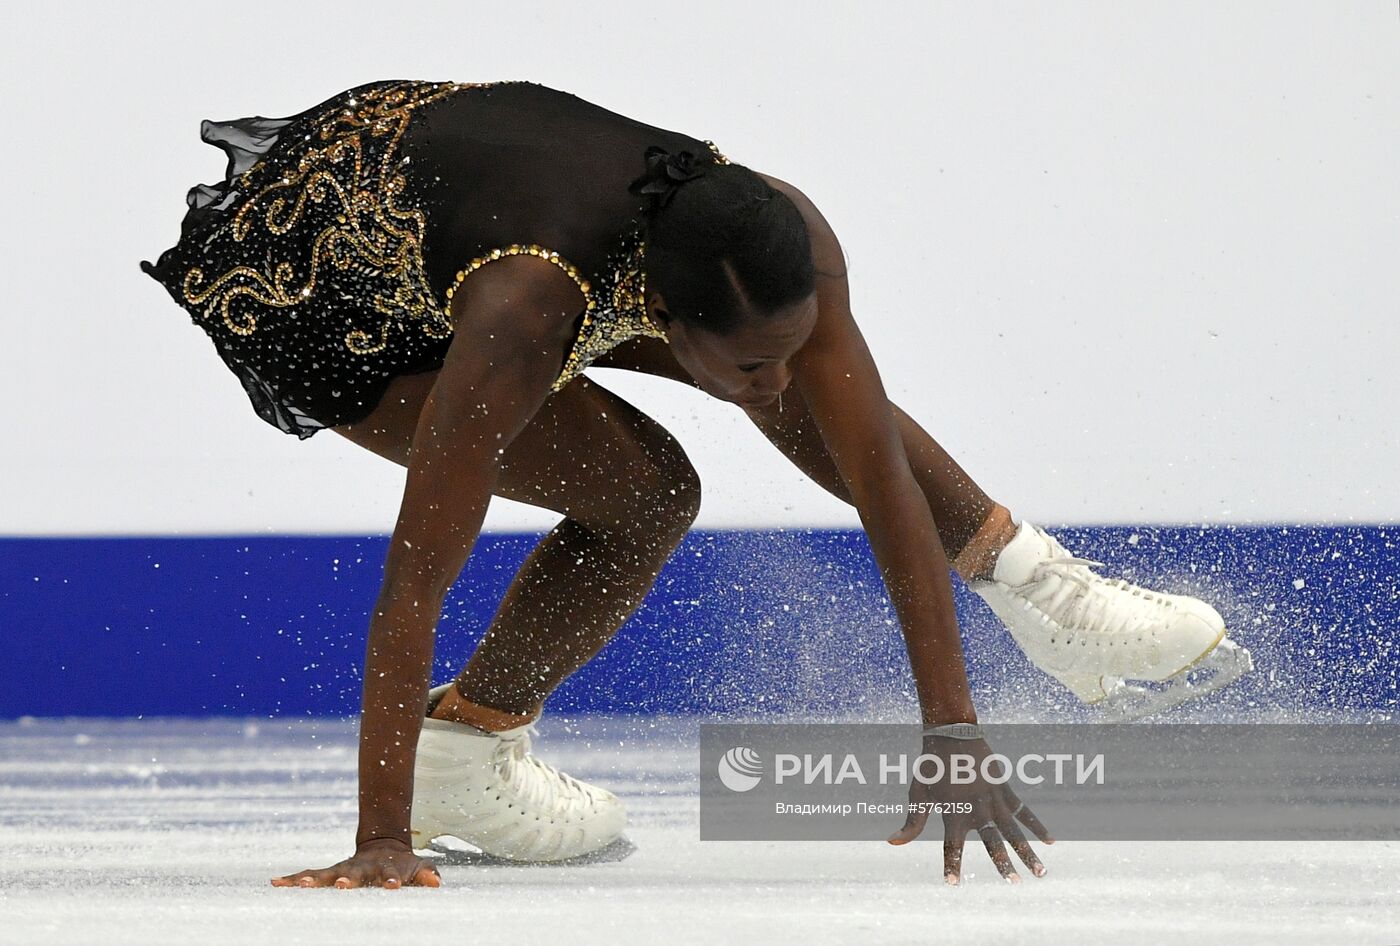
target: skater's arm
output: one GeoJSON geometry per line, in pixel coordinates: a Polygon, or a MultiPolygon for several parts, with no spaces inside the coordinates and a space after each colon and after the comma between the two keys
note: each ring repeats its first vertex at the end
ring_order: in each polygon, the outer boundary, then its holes
{"type": "MultiPolygon", "coordinates": [[[[867,347],[851,313],[843,254],[833,231],[811,201],[790,185],[770,179],[794,200],[808,225],[817,275],[818,319],[812,335],[792,360],[794,379],[837,472],[860,515],[902,625],[925,724],[976,720],[966,677],[946,555],[928,503],[905,452],[903,436],[867,347]]],[[[960,882],[964,838],[975,829],[1000,873],[1009,880],[1020,880],[1003,845],[1003,838],[1038,877],[1046,871],[1018,826],[1019,821],[1046,843],[1052,842],[1047,829],[1007,786],[978,779],[949,791],[946,782],[930,786],[913,779],[907,821],[889,840],[901,845],[921,835],[934,801],[963,813],[944,814],[944,876],[948,883],[960,882]]],[[[984,740],[953,740],[932,734],[923,739],[922,753],[941,757],[955,751],[987,758],[991,751],[984,740]]]]}
{"type": "Polygon", "coordinates": [[[381,590],[371,618],[366,655],[359,761],[359,818],[355,855],[330,868],[290,875],[273,883],[324,886],[345,875],[354,886],[409,882],[422,870],[410,847],[410,819],[416,746],[426,708],[435,628],[444,599],[474,546],[498,478],[502,454],[546,399],[560,366],[559,352],[583,297],[559,269],[522,256],[473,275],[471,302],[458,298],[455,307],[462,312],[451,347],[419,417],[410,455],[404,494],[386,560],[381,590]]]}
{"type": "Polygon", "coordinates": [[[472,288],[478,290],[419,418],[409,462],[403,500],[387,556],[382,587],[371,624],[366,661],[360,767],[360,824],[356,841],[385,836],[408,842],[413,760],[426,702],[435,627],[447,592],[460,573],[476,541],[498,477],[503,452],[541,406],[558,371],[555,336],[582,299],[562,271],[549,267],[561,279],[511,284],[499,265],[472,278],[488,277],[472,288]]]}
{"type": "Polygon", "coordinates": [[[966,676],[947,560],[926,499],[911,470],[900,433],[872,357],[850,311],[847,281],[839,243],[818,215],[812,228],[820,314],[812,335],[792,360],[794,379],[859,514],[900,620],[925,722],[976,721],[966,676]]]}

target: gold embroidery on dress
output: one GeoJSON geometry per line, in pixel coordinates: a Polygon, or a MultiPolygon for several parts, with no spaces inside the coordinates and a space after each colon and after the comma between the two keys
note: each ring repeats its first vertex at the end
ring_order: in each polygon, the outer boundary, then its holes
{"type": "Polygon", "coordinates": [[[704,141],[714,155],[716,163],[723,164],[731,164],[730,159],[721,152],[713,141],[706,139],[704,141]]]}
{"type": "Polygon", "coordinates": [[[644,245],[635,223],[625,234],[620,248],[614,251],[599,278],[602,287],[593,285],[576,266],[556,252],[538,244],[515,244],[491,250],[475,258],[456,275],[446,294],[443,317],[450,318],[451,301],[464,279],[488,263],[510,256],[525,254],[537,256],[558,266],[573,279],[586,299],[581,325],[561,373],[552,384],[551,391],[556,392],[600,355],[629,338],[644,334],[665,339],[665,333],[651,321],[645,310],[643,257],[644,245]]]}
{"type": "MultiPolygon", "coordinates": [[[[651,321],[645,309],[644,240],[634,220],[594,287],[577,268],[556,252],[535,244],[517,244],[488,251],[458,273],[443,305],[438,305],[426,281],[422,251],[427,219],[421,209],[400,207],[394,198],[407,184],[394,159],[414,109],[460,90],[499,85],[507,82],[435,83],[411,81],[375,88],[315,118],[312,126],[322,146],[306,148],[295,164],[240,205],[229,226],[229,236],[242,243],[259,224],[271,235],[287,235],[312,206],[335,200],[334,224],[322,228],[312,242],[304,277],[289,260],[269,262],[271,273],[246,265],[234,267],[206,284],[203,267],[189,268],[181,285],[187,302],[215,315],[236,335],[251,336],[259,321],[251,312],[234,310],[234,301],[244,296],[266,307],[287,309],[313,297],[325,260],[342,272],[354,272],[368,283],[373,309],[384,316],[376,333],[353,328],[343,339],[348,351],[363,356],[386,349],[392,322],[415,321],[427,336],[444,339],[454,333],[449,304],[463,278],[493,260],[526,252],[555,263],[573,278],[587,300],[580,328],[563,368],[550,389],[557,392],[598,357],[622,342],[641,334],[666,339],[665,333],[651,321]],[[377,161],[366,158],[366,137],[389,139],[377,161]]],[[[251,188],[274,167],[260,162],[239,176],[238,183],[251,188]]],[[[730,164],[712,141],[705,140],[717,163],[730,164]]]]}
{"type": "MultiPolygon", "coordinates": [[[[422,250],[427,220],[422,210],[400,206],[395,199],[407,184],[396,159],[397,147],[415,109],[457,91],[505,83],[433,83],[410,81],[372,89],[314,120],[315,138],[324,144],[307,148],[294,165],[242,203],[232,219],[229,232],[235,242],[244,242],[253,227],[261,225],[272,235],[287,234],[312,206],[334,200],[335,222],[322,228],[313,241],[304,274],[288,260],[269,262],[270,273],[248,265],[236,266],[206,284],[202,267],[191,267],[181,287],[190,305],[205,305],[206,316],[217,313],[229,330],[239,335],[253,334],[259,322],[253,313],[232,308],[241,296],[272,308],[288,309],[313,296],[325,263],[364,279],[372,308],[383,316],[376,333],[355,327],[343,339],[351,353],[367,355],[387,347],[391,323],[415,322],[430,338],[450,337],[453,327],[436,302],[425,277],[422,250]],[[377,161],[365,156],[369,140],[388,138],[377,161]]],[[[270,167],[256,164],[237,179],[242,186],[255,187],[270,167]]]]}
{"type": "Polygon", "coordinates": [[[641,335],[668,340],[665,333],[648,315],[645,303],[645,243],[640,228],[635,225],[625,233],[622,243],[610,258],[605,270],[610,286],[605,287],[605,294],[590,292],[578,333],[563,368],[550,388],[556,392],[578,375],[593,361],[623,342],[641,335]]]}
{"type": "MultiPolygon", "coordinates": [[[[588,294],[589,300],[578,335],[560,374],[552,386],[552,391],[557,391],[584,371],[590,363],[623,342],[642,335],[669,341],[664,331],[650,319],[646,306],[645,279],[645,240],[640,227],[634,221],[605,270],[609,275],[608,306],[601,305],[594,294],[588,294]]],[[[732,163],[711,140],[704,141],[713,154],[715,162],[721,164],[732,163]]]]}

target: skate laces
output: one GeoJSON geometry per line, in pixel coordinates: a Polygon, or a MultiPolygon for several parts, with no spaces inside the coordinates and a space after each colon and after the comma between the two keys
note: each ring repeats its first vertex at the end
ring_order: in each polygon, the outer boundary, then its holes
{"type": "Polygon", "coordinates": [[[1047,621],[1052,621],[1067,631],[1123,635],[1139,632],[1155,622],[1163,609],[1170,609],[1175,606],[1164,596],[1121,579],[1107,580],[1090,569],[1105,563],[1073,555],[1054,538],[1037,527],[1033,527],[1049,547],[1049,554],[1035,566],[1031,581],[1017,591],[1039,610],[1047,621]]]}
{"type": "Polygon", "coordinates": [[[590,786],[559,770],[531,754],[532,734],[537,735],[536,726],[532,723],[511,734],[498,734],[498,744],[493,755],[492,763],[506,788],[522,800],[523,805],[548,811],[586,806],[595,800],[590,786]]]}

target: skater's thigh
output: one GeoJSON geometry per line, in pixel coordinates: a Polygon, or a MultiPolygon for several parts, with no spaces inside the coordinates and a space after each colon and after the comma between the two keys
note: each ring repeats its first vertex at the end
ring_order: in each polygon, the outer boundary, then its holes
{"type": "Polygon", "coordinates": [[[419,416],[440,372],[435,370],[394,377],[372,412],[361,421],[328,428],[360,446],[401,466],[407,467],[419,416]]]}
{"type": "Polygon", "coordinates": [[[497,494],[510,499],[550,509],[579,522],[602,528],[626,527],[642,521],[688,525],[700,506],[700,479],[681,446],[662,425],[619,396],[586,377],[579,377],[545,400],[541,409],[507,448],[503,458],[497,494]]]}
{"type": "MultiPolygon", "coordinates": [[[[585,376],[578,378],[551,396],[504,453],[496,495],[553,510],[585,524],[609,527],[636,522],[639,516],[692,520],[699,504],[699,478],[682,448],[664,427],[628,402],[585,376]]],[[[437,377],[436,371],[395,377],[375,410],[365,420],[331,429],[355,443],[402,466],[407,466],[418,417],[437,377]]]]}

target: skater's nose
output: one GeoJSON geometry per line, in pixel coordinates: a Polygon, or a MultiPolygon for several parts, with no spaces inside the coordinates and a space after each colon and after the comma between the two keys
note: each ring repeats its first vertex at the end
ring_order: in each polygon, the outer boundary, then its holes
{"type": "Polygon", "coordinates": [[[757,372],[744,400],[765,403],[769,403],[788,387],[792,378],[792,373],[785,362],[771,362],[757,372]]]}

